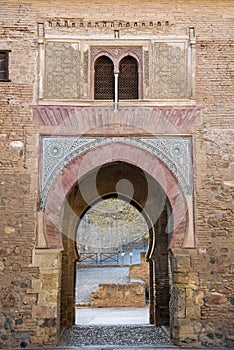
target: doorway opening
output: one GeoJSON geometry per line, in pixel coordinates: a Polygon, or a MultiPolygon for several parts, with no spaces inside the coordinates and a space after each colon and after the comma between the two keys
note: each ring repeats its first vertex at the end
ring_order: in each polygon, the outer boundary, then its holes
{"type": "Polygon", "coordinates": [[[145,324],[149,322],[149,310],[148,306],[149,286],[149,281],[148,264],[145,260],[145,256],[148,248],[148,226],[143,216],[127,199],[122,196],[113,195],[103,198],[88,209],[82,216],[79,222],[76,235],[76,244],[79,257],[76,273],[76,324],[102,324],[106,323],[110,324],[145,324]],[[110,313],[112,316],[110,320],[110,313]]]}
{"type": "MultiPolygon", "coordinates": [[[[67,196],[63,210],[63,242],[64,250],[62,260],[61,310],[61,324],[67,327],[74,325],[79,316],[75,314],[77,304],[76,297],[77,284],[79,283],[79,277],[76,284],[77,266],[82,266],[82,259],[82,254],[94,254],[91,259],[101,262],[114,259],[123,267],[130,264],[130,260],[135,256],[131,249],[135,239],[142,238],[142,243],[147,236],[147,249],[141,253],[146,255],[142,259],[147,267],[148,288],[138,281],[137,289],[131,293],[139,296],[135,305],[142,305],[141,302],[144,298],[144,305],[147,305],[147,297],[149,301],[149,314],[148,323],[159,326],[164,325],[169,325],[170,321],[169,303],[170,299],[170,280],[168,252],[168,248],[173,226],[169,200],[159,183],[147,173],[138,167],[121,161],[106,164],[92,171],[74,184],[67,196]],[[115,233],[114,238],[108,242],[110,238],[110,232],[117,231],[116,225],[119,220],[118,216],[123,215],[123,208],[128,208],[128,204],[137,211],[137,216],[144,220],[146,227],[139,232],[128,230],[127,239],[122,235],[115,233]],[[96,217],[102,229],[97,236],[90,222],[92,218],[96,217]],[[108,213],[110,202],[115,211],[108,213]],[[91,245],[96,245],[97,251],[90,251],[91,245]],[[85,233],[78,234],[82,226],[85,233]],[[109,229],[105,232],[104,228],[105,224],[109,229]],[[121,206],[117,200],[123,202],[121,206]],[[112,220],[107,221],[112,216],[112,220]],[[118,209],[116,212],[115,204],[118,209]],[[76,238],[73,237],[77,233],[76,238]]],[[[111,299],[112,306],[120,306],[121,304],[113,305],[113,301],[119,299],[112,294],[115,288],[116,295],[124,295],[123,291],[110,286],[110,284],[99,284],[98,290],[94,291],[90,299],[94,301],[92,307],[107,307],[106,301],[111,299]]],[[[134,297],[127,291],[130,302],[134,301],[134,297]]],[[[128,221],[131,216],[131,212],[128,212],[128,221]]],[[[88,255],[83,255],[85,260],[88,255]]],[[[88,279],[87,273],[84,278],[88,279]]],[[[118,279],[116,278],[115,285],[118,279]]]]}

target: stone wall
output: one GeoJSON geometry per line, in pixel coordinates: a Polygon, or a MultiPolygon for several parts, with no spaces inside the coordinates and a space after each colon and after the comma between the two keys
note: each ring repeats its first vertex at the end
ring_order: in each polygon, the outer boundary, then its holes
{"type": "MultiPolygon", "coordinates": [[[[87,22],[86,33],[94,44],[97,38],[114,41],[113,45],[126,43],[115,37],[115,28],[97,27],[96,22],[122,19],[131,24],[124,33],[118,25],[120,38],[129,42],[138,36],[139,41],[148,39],[149,34],[157,38],[179,37],[188,40],[190,27],[194,27],[196,35],[194,71],[194,100],[177,100],[177,91],[172,90],[173,98],[154,101],[152,103],[186,106],[192,104],[203,107],[202,124],[184,128],[182,123],[177,123],[174,132],[193,134],[194,210],[196,241],[196,250],[173,250],[173,286],[171,302],[179,307],[173,316],[173,339],[177,344],[192,345],[233,346],[233,300],[234,296],[233,261],[233,160],[232,156],[233,134],[233,0],[226,0],[215,3],[211,0],[185,1],[149,1],[139,2],[117,1],[114,8],[111,1],[30,1],[0,0],[0,50],[10,50],[9,69],[10,82],[0,82],[0,169],[1,173],[0,184],[0,281],[0,347],[5,348],[55,344],[58,338],[59,312],[55,309],[59,294],[58,289],[50,289],[48,280],[51,274],[49,266],[44,266],[44,262],[34,256],[37,243],[39,199],[38,173],[40,153],[39,133],[49,135],[58,133],[58,128],[53,125],[40,127],[33,122],[32,106],[38,103],[40,80],[40,50],[38,40],[38,23],[48,19],[54,23],[51,30],[53,35],[59,26],[60,33],[65,31],[57,19],[70,19],[72,29],[77,17],[87,22]],[[51,312],[44,314],[46,301],[51,305],[51,312]],[[153,30],[146,29],[143,21],[147,22],[148,27],[153,20],[153,30]]],[[[141,114],[136,114],[128,127],[110,125],[104,130],[98,124],[98,135],[117,134],[144,135],[146,131],[164,134],[171,133],[162,122],[159,127],[155,121],[145,117],[142,129],[133,125],[141,125],[141,114]]],[[[59,131],[65,134],[78,134],[83,130],[95,133],[94,124],[98,122],[98,117],[84,113],[80,128],[63,126],[59,131]]],[[[145,71],[144,92],[147,99],[153,99],[152,85],[152,57],[145,49],[144,54],[145,71]]],[[[55,263],[50,260],[55,286],[60,285],[58,252],[51,249],[50,254],[55,257],[55,263]]],[[[84,75],[84,80],[72,93],[72,97],[82,94],[88,100],[90,92],[88,78],[84,75]]],[[[84,48],[84,64],[82,73],[88,70],[88,51],[84,48]]],[[[57,97],[57,93],[49,95],[51,99],[57,97]]],[[[55,234],[51,231],[51,243],[55,234]]],[[[68,98],[64,105],[71,103],[68,98]]],[[[56,105],[57,100],[50,101],[56,105]]]]}
{"type": "MultiPolygon", "coordinates": [[[[90,293],[91,297],[91,302],[87,304],[93,307],[142,307],[146,305],[147,299],[147,289],[149,289],[149,278],[148,263],[145,258],[145,253],[141,253],[141,260],[140,264],[134,264],[124,268],[124,269],[129,268],[129,274],[128,278],[122,276],[121,271],[117,274],[117,266],[115,273],[115,280],[113,284],[113,270],[110,278],[109,276],[108,267],[103,267],[103,271],[102,275],[105,275],[105,280],[109,281],[105,283],[102,282],[98,284],[98,291],[94,291],[90,293]],[[123,281],[124,277],[127,281],[123,281]],[[121,282],[120,277],[122,280],[121,282]]],[[[95,277],[93,281],[92,273],[94,276],[96,273],[96,268],[91,268],[87,277],[91,279],[91,284],[93,289],[95,277]]],[[[87,290],[91,288],[86,281],[87,286],[87,290]]]]}
{"type": "Polygon", "coordinates": [[[92,292],[91,295],[91,304],[90,302],[91,307],[143,307],[146,305],[145,292],[145,284],[142,282],[131,282],[124,284],[100,284],[98,292],[92,292]]]}
{"type": "Polygon", "coordinates": [[[171,292],[170,307],[174,302],[177,306],[173,315],[173,322],[175,326],[172,330],[175,341],[180,343],[184,346],[188,346],[192,343],[198,346],[210,346],[215,343],[220,348],[225,342],[226,346],[232,347],[233,342],[232,331],[232,321],[227,316],[232,313],[232,296],[226,291],[230,288],[211,288],[209,279],[201,281],[200,276],[201,272],[192,267],[200,261],[203,260],[203,265],[208,264],[209,255],[205,258],[193,251],[189,250],[187,251],[177,251],[173,259],[174,283],[171,292]],[[223,321],[226,316],[225,326],[223,321]],[[178,339],[183,339],[182,341],[178,339]]]}
{"type": "Polygon", "coordinates": [[[143,280],[145,282],[146,288],[149,288],[149,270],[148,263],[146,260],[145,253],[142,252],[141,255],[141,259],[140,264],[134,264],[129,266],[129,271],[130,279],[133,278],[139,278],[143,280]]]}
{"type": "MultiPolygon", "coordinates": [[[[39,279],[33,279],[31,288],[27,290],[29,297],[37,295],[39,296],[36,304],[32,306],[32,320],[34,324],[38,323],[39,327],[35,331],[31,339],[32,342],[36,345],[43,343],[53,344],[58,337],[59,321],[57,313],[57,303],[60,293],[60,280],[61,258],[60,250],[38,249],[34,250],[32,265],[39,266],[39,279]]],[[[23,321],[21,327],[23,326],[23,321]]]]}

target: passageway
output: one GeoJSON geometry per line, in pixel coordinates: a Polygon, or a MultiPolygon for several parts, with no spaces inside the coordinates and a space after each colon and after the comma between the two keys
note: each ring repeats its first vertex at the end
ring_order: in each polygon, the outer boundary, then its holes
{"type": "MultiPolygon", "coordinates": [[[[142,323],[140,309],[147,308],[148,304],[149,276],[148,265],[145,261],[145,254],[148,248],[148,226],[142,214],[132,205],[125,200],[114,197],[101,199],[101,200],[90,208],[82,217],[77,228],[76,243],[79,256],[79,260],[77,264],[76,279],[76,305],[79,306],[76,310],[76,324],[85,324],[85,318],[81,315],[91,314],[91,318],[88,317],[87,324],[94,319],[96,319],[96,313],[101,313],[97,307],[102,307],[101,317],[105,319],[105,324],[108,324],[107,320],[104,316],[106,310],[107,314],[109,309],[104,309],[112,307],[112,317],[108,319],[110,324],[126,324],[128,318],[130,323],[142,323]],[[124,306],[139,308],[139,311],[134,320],[129,318],[129,311],[124,309],[124,306]],[[121,318],[119,312],[115,322],[113,316],[119,307],[123,307],[121,310],[121,318]],[[86,310],[81,310],[83,305],[86,310]],[[91,308],[87,312],[87,306],[91,308]],[[95,307],[97,312],[93,313],[95,307]],[[102,288],[103,292],[99,292],[102,288]],[[140,315],[140,320],[137,321],[140,315]]],[[[149,317],[142,322],[145,324],[149,322],[149,317]]],[[[148,310],[142,314],[148,316],[148,310]]]]}
{"type": "MultiPolygon", "coordinates": [[[[170,214],[170,205],[167,196],[158,182],[153,179],[150,175],[139,168],[130,164],[123,162],[115,162],[106,164],[84,176],[79,182],[75,183],[66,197],[63,216],[63,245],[64,245],[61,294],[61,324],[73,326],[75,322],[75,283],[76,265],[81,256],[77,248],[77,242],[72,239],[71,232],[74,235],[81,220],[87,211],[99,201],[107,198],[116,197],[120,198],[134,207],[139,211],[144,218],[148,232],[147,233],[149,242],[145,258],[147,262],[149,285],[149,313],[148,324],[153,324],[158,326],[165,325],[169,326],[169,300],[170,296],[169,283],[168,247],[171,233],[168,229],[168,222],[170,214]]],[[[110,292],[108,286],[100,291],[104,296],[104,300],[110,292]]],[[[114,301],[122,291],[118,290],[117,294],[111,296],[114,301]]],[[[143,303],[138,306],[145,307],[145,296],[143,303]]],[[[129,305],[137,307],[138,299],[135,304],[129,305]]],[[[118,304],[113,306],[130,306],[118,304]]],[[[146,288],[140,285],[136,288],[146,288]]],[[[98,308],[104,304],[97,304],[98,308]]],[[[87,238],[87,244],[91,240],[87,238]]],[[[95,295],[96,301],[99,295],[95,295]]],[[[115,283],[119,283],[117,279],[115,283]]],[[[134,295],[142,293],[138,292],[134,295]]]]}

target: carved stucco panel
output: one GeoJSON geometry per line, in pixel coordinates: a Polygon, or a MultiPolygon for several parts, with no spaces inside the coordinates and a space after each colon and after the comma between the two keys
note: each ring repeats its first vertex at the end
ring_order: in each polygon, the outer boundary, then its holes
{"type": "Polygon", "coordinates": [[[192,170],[191,141],[191,137],[156,137],[152,138],[146,137],[102,137],[48,136],[41,136],[41,153],[40,176],[40,194],[41,210],[44,209],[48,193],[55,179],[67,164],[75,158],[92,149],[115,142],[125,143],[145,150],[159,158],[170,170],[177,179],[184,193],[188,195],[192,194],[193,189],[192,170]]]}
{"type": "Polygon", "coordinates": [[[149,51],[144,51],[144,83],[146,88],[148,89],[149,87],[149,51]]]}
{"type": "Polygon", "coordinates": [[[187,41],[183,42],[175,42],[171,43],[159,42],[155,42],[153,45],[152,70],[152,74],[151,78],[152,82],[152,98],[175,99],[184,99],[189,98],[188,66],[188,52],[187,41]]]}
{"type": "Polygon", "coordinates": [[[80,98],[81,67],[80,52],[79,43],[75,43],[47,42],[45,49],[45,68],[44,97],[47,98],[61,99],[80,98]]]}

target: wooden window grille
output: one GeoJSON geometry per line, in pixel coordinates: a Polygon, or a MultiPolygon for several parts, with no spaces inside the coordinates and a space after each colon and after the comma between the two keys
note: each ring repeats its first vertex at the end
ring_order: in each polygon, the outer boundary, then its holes
{"type": "Polygon", "coordinates": [[[9,61],[9,50],[0,50],[0,81],[9,81],[9,71],[8,67],[9,61]]]}
{"type": "Polygon", "coordinates": [[[118,90],[118,94],[119,100],[125,100],[138,99],[138,63],[136,59],[134,57],[130,56],[125,56],[120,62],[119,69],[118,90]]]}
{"type": "Polygon", "coordinates": [[[94,70],[95,68],[94,87],[94,99],[99,100],[114,100],[114,66],[112,60],[106,56],[101,56],[95,61],[94,70]]]}

